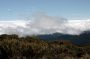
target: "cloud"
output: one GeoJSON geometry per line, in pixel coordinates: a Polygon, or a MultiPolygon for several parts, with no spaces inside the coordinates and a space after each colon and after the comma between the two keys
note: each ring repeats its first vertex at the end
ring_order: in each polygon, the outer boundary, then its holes
{"type": "Polygon", "coordinates": [[[49,34],[57,32],[67,34],[73,34],[71,35],[77,34],[77,35],[84,31],[89,30],[90,30],[90,20],[68,20],[64,18],[52,16],[49,16],[45,14],[41,13],[42,14],[37,14],[33,16],[30,20],[22,20],[8,21],[0,21],[0,34],[17,34],[21,36],[31,35],[44,34],[49,34]]]}

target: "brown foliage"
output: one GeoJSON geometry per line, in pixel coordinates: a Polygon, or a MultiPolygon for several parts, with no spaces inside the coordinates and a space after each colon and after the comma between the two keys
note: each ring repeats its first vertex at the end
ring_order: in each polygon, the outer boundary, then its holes
{"type": "Polygon", "coordinates": [[[0,38],[0,59],[81,59],[79,58],[86,59],[90,59],[90,46],[87,46],[81,47],[71,44],[71,42],[67,41],[57,41],[49,42],[37,39],[36,37],[28,37],[30,36],[24,37],[19,37],[16,35],[9,35],[3,34],[5,35],[1,35],[0,38]]]}

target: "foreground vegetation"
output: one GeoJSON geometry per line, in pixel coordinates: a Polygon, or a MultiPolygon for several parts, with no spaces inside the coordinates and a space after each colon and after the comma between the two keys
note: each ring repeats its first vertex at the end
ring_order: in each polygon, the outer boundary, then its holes
{"type": "Polygon", "coordinates": [[[75,45],[68,41],[57,41],[49,42],[41,40],[37,39],[39,38],[33,37],[28,37],[30,36],[24,37],[19,37],[16,35],[10,35],[2,34],[4,35],[0,35],[0,59],[90,59],[90,48],[89,44],[88,46],[79,46],[75,45]]]}

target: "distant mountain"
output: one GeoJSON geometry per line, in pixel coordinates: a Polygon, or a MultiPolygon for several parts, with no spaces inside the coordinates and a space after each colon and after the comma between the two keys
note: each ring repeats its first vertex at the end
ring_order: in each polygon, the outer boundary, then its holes
{"type": "Polygon", "coordinates": [[[85,44],[90,43],[90,31],[85,31],[83,32],[79,35],[72,35],[59,33],[48,34],[42,35],[40,35],[36,36],[40,39],[47,40],[48,41],[61,40],[68,40],[75,44],[80,44],[78,45],[83,44],[85,44]]]}

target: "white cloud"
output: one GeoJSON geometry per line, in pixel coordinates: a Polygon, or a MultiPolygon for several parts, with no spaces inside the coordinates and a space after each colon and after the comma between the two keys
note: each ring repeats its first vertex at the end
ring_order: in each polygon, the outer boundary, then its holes
{"type": "Polygon", "coordinates": [[[55,17],[49,16],[44,14],[40,14],[35,16],[34,15],[33,20],[31,19],[27,21],[28,20],[24,20],[10,21],[0,21],[0,34],[5,34],[3,33],[8,34],[17,34],[21,36],[24,35],[31,35],[36,34],[34,35],[39,34],[46,34],[58,32],[66,34],[79,34],[83,31],[88,30],[90,30],[90,20],[66,20],[65,18],[55,17]]]}

